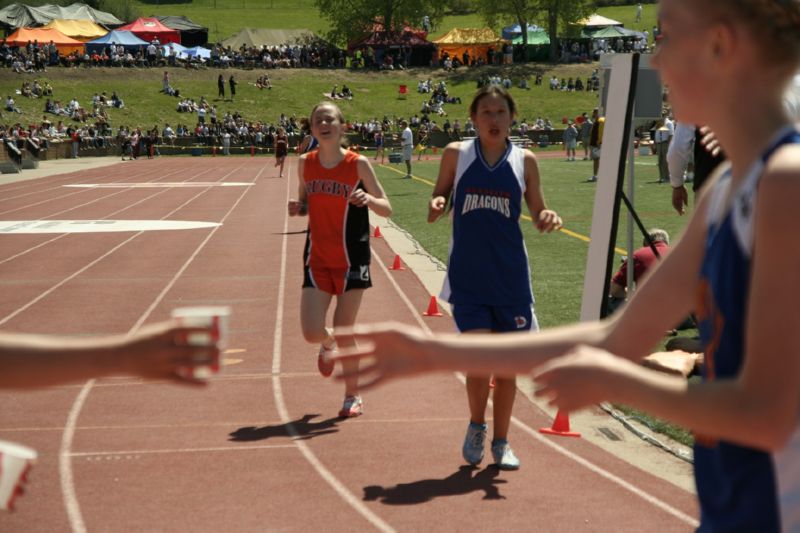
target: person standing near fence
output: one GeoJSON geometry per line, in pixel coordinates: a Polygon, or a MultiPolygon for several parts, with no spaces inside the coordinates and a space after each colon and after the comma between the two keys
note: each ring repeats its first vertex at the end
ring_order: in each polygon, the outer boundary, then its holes
{"type": "Polygon", "coordinates": [[[230,100],[233,102],[235,98],[236,91],[236,87],[237,83],[233,75],[232,74],[229,78],[230,97],[230,100]]]}
{"type": "Polygon", "coordinates": [[[401,140],[402,158],[406,165],[407,172],[404,178],[411,179],[412,175],[412,171],[411,162],[413,154],[413,133],[407,121],[403,120],[400,124],[403,129],[401,136],[401,140]]]}

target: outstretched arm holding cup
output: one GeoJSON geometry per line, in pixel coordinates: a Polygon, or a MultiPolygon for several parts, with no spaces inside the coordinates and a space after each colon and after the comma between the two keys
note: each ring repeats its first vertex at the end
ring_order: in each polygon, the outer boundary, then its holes
{"type": "Polygon", "coordinates": [[[219,357],[219,348],[214,344],[203,346],[192,346],[187,343],[189,336],[197,334],[211,334],[210,329],[202,327],[181,327],[175,319],[145,326],[134,334],[81,338],[0,332],[0,389],[30,389],[71,383],[89,379],[114,375],[125,375],[141,377],[147,379],[167,379],[182,383],[201,384],[203,382],[179,374],[180,370],[208,364],[219,357]]]}

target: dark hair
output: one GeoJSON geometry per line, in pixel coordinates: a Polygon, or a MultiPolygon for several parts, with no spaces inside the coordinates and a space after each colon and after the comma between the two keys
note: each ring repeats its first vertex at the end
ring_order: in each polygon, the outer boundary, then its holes
{"type": "Polygon", "coordinates": [[[515,116],[517,111],[516,103],[510,93],[505,89],[497,85],[489,85],[481,88],[475,95],[470,105],[469,109],[471,115],[475,115],[477,112],[478,105],[481,99],[489,95],[496,95],[506,100],[511,116],[515,116]]]}

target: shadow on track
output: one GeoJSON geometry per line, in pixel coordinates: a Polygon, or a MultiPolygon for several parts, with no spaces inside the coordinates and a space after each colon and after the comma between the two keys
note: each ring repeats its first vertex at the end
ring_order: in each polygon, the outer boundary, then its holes
{"type": "Polygon", "coordinates": [[[240,442],[256,441],[279,437],[285,437],[290,438],[293,436],[289,431],[287,426],[292,425],[300,440],[306,440],[320,436],[338,432],[337,423],[343,419],[336,417],[323,420],[316,422],[310,422],[314,418],[320,416],[319,414],[306,414],[300,419],[284,424],[259,427],[248,426],[240,428],[229,434],[229,441],[240,442]]]}
{"type": "Polygon", "coordinates": [[[410,483],[399,484],[393,487],[370,486],[364,487],[364,501],[377,501],[389,505],[412,505],[426,502],[438,497],[464,495],[474,491],[484,491],[484,500],[493,500],[506,499],[500,494],[498,485],[508,482],[497,478],[500,472],[496,467],[492,466],[480,470],[476,467],[466,465],[459,467],[457,472],[443,479],[426,479],[410,483]],[[472,477],[472,472],[477,470],[477,474],[472,477]]]}

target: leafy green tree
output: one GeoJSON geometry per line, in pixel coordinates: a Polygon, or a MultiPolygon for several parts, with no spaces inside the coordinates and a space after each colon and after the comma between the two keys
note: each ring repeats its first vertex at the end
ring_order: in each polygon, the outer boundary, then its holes
{"type": "Polygon", "coordinates": [[[376,25],[384,28],[389,31],[401,31],[405,25],[421,29],[423,17],[427,15],[434,26],[444,16],[445,2],[434,0],[315,0],[315,6],[319,9],[322,16],[330,21],[330,29],[327,36],[331,41],[343,44],[362,37],[371,33],[376,25]]]}
{"type": "Polygon", "coordinates": [[[518,23],[522,29],[523,45],[527,46],[527,27],[529,23],[539,18],[539,5],[542,0],[476,0],[476,7],[479,14],[481,14],[484,20],[488,26],[493,28],[508,23],[512,21],[518,23]]]}
{"type": "Polygon", "coordinates": [[[511,22],[517,22],[523,30],[523,45],[527,46],[527,24],[534,22],[546,28],[550,38],[550,61],[557,61],[559,50],[558,36],[575,34],[579,27],[575,23],[589,14],[593,11],[595,4],[594,0],[474,0],[476,8],[490,27],[494,27],[511,22]]]}
{"type": "Polygon", "coordinates": [[[550,61],[555,62],[558,58],[560,46],[557,35],[575,35],[581,28],[575,23],[592,13],[595,7],[594,0],[539,0],[542,13],[544,17],[543,21],[550,37],[550,61]]]}

